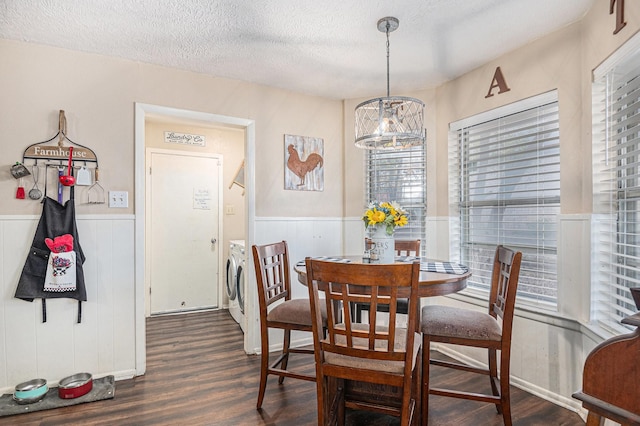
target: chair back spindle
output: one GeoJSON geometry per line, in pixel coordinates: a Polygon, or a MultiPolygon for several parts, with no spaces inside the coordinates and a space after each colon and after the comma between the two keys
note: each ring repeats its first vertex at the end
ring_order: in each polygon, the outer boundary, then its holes
{"type": "Polygon", "coordinates": [[[522,253],[503,249],[499,246],[496,252],[496,257],[493,268],[491,291],[489,301],[489,314],[495,318],[499,318],[502,321],[503,335],[504,340],[510,341],[511,335],[513,316],[521,261],[522,253]]]}
{"type": "MultiPolygon", "coordinates": [[[[418,240],[395,240],[394,242],[395,256],[413,256],[420,257],[420,250],[421,240],[417,239],[418,240]]],[[[379,301],[376,309],[372,309],[367,303],[361,303],[354,305],[353,315],[357,322],[362,322],[362,311],[368,311],[371,315],[374,311],[391,313],[391,305],[386,304],[379,301]]],[[[407,314],[407,301],[403,298],[398,298],[397,303],[393,304],[393,314],[407,314]]],[[[371,238],[365,238],[365,247],[367,250],[371,249],[372,243],[371,238]]],[[[369,318],[369,322],[373,322],[373,318],[369,318]]]]}
{"type": "Polygon", "coordinates": [[[286,300],[290,299],[290,281],[289,272],[288,249],[286,245],[281,243],[274,245],[268,245],[257,248],[258,261],[261,262],[256,267],[256,272],[262,276],[262,285],[258,287],[259,293],[259,300],[265,302],[265,308],[277,301],[284,298],[286,300]]]}

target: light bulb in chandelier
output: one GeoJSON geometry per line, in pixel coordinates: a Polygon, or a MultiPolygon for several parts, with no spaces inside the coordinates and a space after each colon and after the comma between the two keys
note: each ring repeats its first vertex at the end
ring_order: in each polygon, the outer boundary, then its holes
{"type": "Polygon", "coordinates": [[[399,112],[399,109],[402,108],[402,104],[398,102],[392,102],[386,104],[380,108],[381,114],[376,132],[380,137],[389,134],[395,140],[395,134],[405,132],[402,116],[399,112]]]}

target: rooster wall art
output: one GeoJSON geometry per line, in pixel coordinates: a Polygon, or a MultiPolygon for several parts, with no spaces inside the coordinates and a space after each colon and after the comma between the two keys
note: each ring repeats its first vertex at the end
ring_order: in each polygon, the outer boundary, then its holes
{"type": "Polygon", "coordinates": [[[287,153],[286,166],[288,170],[285,181],[285,189],[308,190],[323,190],[323,174],[322,139],[315,139],[315,146],[310,146],[312,141],[307,140],[312,138],[307,138],[295,136],[285,135],[285,140],[287,153]],[[287,139],[288,136],[291,138],[300,138],[297,144],[291,143],[287,139]],[[305,152],[310,152],[305,158],[304,154],[305,152]]]}

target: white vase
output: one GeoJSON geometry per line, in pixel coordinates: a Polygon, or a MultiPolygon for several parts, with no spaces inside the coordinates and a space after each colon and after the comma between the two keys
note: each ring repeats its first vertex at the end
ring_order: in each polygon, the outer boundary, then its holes
{"type": "Polygon", "coordinates": [[[386,226],[375,226],[375,230],[371,238],[372,243],[371,254],[371,262],[373,263],[390,264],[395,262],[395,258],[394,235],[388,235],[386,231],[386,226]]]}

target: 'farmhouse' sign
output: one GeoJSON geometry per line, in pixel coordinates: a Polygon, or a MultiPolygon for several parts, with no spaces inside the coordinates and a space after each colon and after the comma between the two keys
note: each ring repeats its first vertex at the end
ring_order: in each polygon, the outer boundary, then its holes
{"type": "MultiPolygon", "coordinates": [[[[29,147],[24,154],[24,158],[37,159],[69,159],[69,147],[35,145],[29,147]]],[[[73,161],[97,161],[95,154],[89,149],[82,147],[78,147],[73,149],[72,157],[73,161]]]]}

